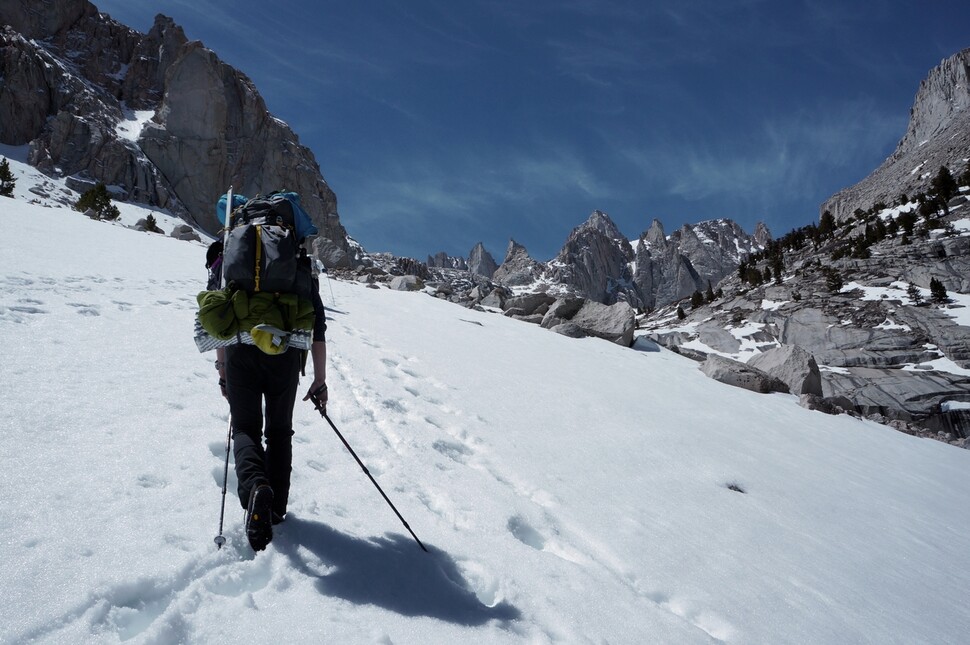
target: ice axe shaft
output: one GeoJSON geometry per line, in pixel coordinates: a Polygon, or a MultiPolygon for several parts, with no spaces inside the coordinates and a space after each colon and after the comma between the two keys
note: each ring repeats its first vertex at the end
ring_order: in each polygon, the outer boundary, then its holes
{"type": "Polygon", "coordinates": [[[361,468],[371,481],[384,499],[422,550],[428,553],[428,550],[423,544],[410,527],[407,522],[393,504],[375,479],[327,414],[325,406],[315,394],[310,394],[310,398],[316,408],[334,431],[361,468]]]}

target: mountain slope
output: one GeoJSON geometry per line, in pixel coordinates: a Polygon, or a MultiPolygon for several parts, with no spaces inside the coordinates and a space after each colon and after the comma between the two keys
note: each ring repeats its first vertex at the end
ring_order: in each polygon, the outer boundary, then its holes
{"type": "Polygon", "coordinates": [[[267,551],[255,557],[246,545],[231,475],[226,517],[227,548],[215,551],[227,418],[209,355],[198,354],[190,338],[195,293],[204,285],[204,247],[89,220],[74,212],[3,199],[0,223],[19,234],[0,243],[0,362],[4,374],[0,426],[10,452],[0,475],[0,538],[9,575],[1,581],[0,640],[50,642],[389,642],[849,643],[960,642],[970,628],[965,592],[970,585],[970,519],[955,492],[970,486],[970,453],[845,416],[831,417],[799,408],[793,397],[757,395],[709,381],[689,360],[664,350],[637,352],[595,339],[573,340],[499,316],[465,309],[425,296],[334,281],[321,286],[329,311],[331,416],[432,554],[421,553],[330,430],[307,404],[297,404],[291,515],[267,551]]]}

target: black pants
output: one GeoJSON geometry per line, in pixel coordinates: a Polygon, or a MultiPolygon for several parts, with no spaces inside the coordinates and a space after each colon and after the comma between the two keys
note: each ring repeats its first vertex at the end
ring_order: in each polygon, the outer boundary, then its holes
{"type": "Polygon", "coordinates": [[[273,511],[281,516],[286,512],[290,481],[292,454],[292,417],[302,363],[301,351],[292,350],[276,355],[269,355],[252,345],[235,345],[226,348],[226,369],[227,391],[232,421],[235,467],[238,483],[238,493],[241,504],[245,508],[252,490],[262,484],[269,484],[274,492],[273,511]],[[263,421],[263,408],[265,398],[265,431],[263,421]],[[265,449],[261,441],[265,434],[265,449]]]}

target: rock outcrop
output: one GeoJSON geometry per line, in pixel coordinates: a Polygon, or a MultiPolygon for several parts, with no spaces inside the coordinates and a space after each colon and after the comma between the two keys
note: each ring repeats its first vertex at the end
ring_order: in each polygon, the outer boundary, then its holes
{"type": "MultiPolygon", "coordinates": [[[[898,421],[928,433],[933,429],[960,437],[970,436],[970,423],[961,412],[947,410],[946,405],[970,401],[970,378],[959,373],[970,367],[970,327],[959,324],[948,304],[914,303],[907,292],[909,283],[928,291],[931,280],[939,280],[951,293],[968,293],[966,277],[970,271],[970,235],[937,237],[943,230],[904,244],[900,235],[870,245],[868,258],[831,257],[850,237],[855,225],[844,225],[837,239],[817,249],[810,247],[787,253],[784,262],[788,269],[780,284],[756,285],[742,284],[736,274],[720,283],[727,296],[689,312],[674,330],[664,330],[667,322],[654,329],[649,337],[671,349],[704,360],[697,345],[736,357],[785,381],[794,395],[810,395],[811,405],[840,408],[886,421],[898,421]],[[955,371],[933,367],[942,358],[953,363],[955,371]],[[830,279],[835,274],[845,285],[834,291],[830,279]],[[682,348],[690,341],[693,350],[682,348]]],[[[958,208],[950,218],[967,217],[958,208]]]]}
{"type": "Polygon", "coordinates": [[[469,272],[491,279],[498,267],[494,259],[480,241],[470,252],[467,262],[467,267],[469,272]]]}
{"type": "Polygon", "coordinates": [[[740,362],[715,354],[710,354],[701,366],[701,370],[709,377],[723,383],[758,393],[769,393],[773,392],[788,393],[790,388],[784,382],[760,370],[740,362]]]}
{"type": "Polygon", "coordinates": [[[750,367],[756,368],[786,383],[790,392],[797,395],[809,394],[819,396],[823,395],[822,379],[818,365],[814,357],[808,352],[796,345],[785,345],[777,348],[773,348],[752,357],[747,363],[750,367]]]}
{"type": "Polygon", "coordinates": [[[429,267],[442,268],[446,268],[464,271],[468,271],[468,266],[464,258],[449,256],[444,252],[440,252],[432,256],[428,256],[427,263],[429,267]]]}
{"type": "Polygon", "coordinates": [[[513,240],[510,240],[503,262],[493,274],[492,279],[496,282],[507,286],[528,285],[533,283],[543,272],[543,268],[539,263],[529,256],[527,249],[513,240]]]}
{"type": "Polygon", "coordinates": [[[846,219],[858,209],[866,211],[878,203],[893,205],[902,193],[911,196],[924,189],[929,179],[945,165],[955,177],[967,168],[966,160],[970,155],[970,49],[966,49],[941,62],[920,85],[915,98],[907,131],[892,154],[872,173],[862,181],[835,194],[821,205],[820,212],[830,211],[839,222],[846,219]]]}
{"type": "Polygon", "coordinates": [[[650,309],[669,304],[691,296],[696,291],[705,291],[709,285],[715,286],[725,277],[735,271],[744,255],[760,251],[770,240],[770,234],[764,224],[759,223],[755,236],[748,235],[734,221],[725,219],[705,221],[691,226],[685,225],[667,237],[660,221],[655,219],[650,228],[640,236],[636,249],[633,281],[643,298],[643,305],[650,309]]]}
{"type": "Polygon", "coordinates": [[[52,176],[72,176],[78,184],[99,182],[120,187],[124,199],[166,208],[200,229],[213,233],[220,228],[213,212],[216,199],[231,184],[239,194],[255,195],[284,187],[297,192],[322,236],[348,253],[350,243],[338,217],[335,196],[326,183],[313,156],[286,124],[271,116],[252,82],[198,42],[188,42],[183,32],[170,18],[158,15],[149,34],[141,34],[101,14],[86,0],[0,0],[0,18],[6,26],[0,34],[0,144],[29,145],[28,162],[52,176]],[[140,123],[138,110],[154,115],[137,133],[130,130],[140,123]]]}
{"type": "Polygon", "coordinates": [[[595,301],[605,304],[612,304],[621,300],[628,302],[635,307],[643,307],[643,298],[634,283],[630,265],[635,256],[629,241],[620,232],[613,221],[603,211],[594,211],[585,223],[573,230],[559,254],[549,265],[547,275],[553,280],[595,301]]]}

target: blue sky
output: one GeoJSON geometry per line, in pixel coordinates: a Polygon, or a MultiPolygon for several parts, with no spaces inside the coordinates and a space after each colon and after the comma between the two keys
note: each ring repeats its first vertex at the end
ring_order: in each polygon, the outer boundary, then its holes
{"type": "Polygon", "coordinates": [[[836,191],[865,177],[892,152],[905,130],[918,84],[939,61],[970,45],[970,2],[963,0],[902,1],[752,0],[589,1],[585,0],[371,0],[341,1],[101,0],[96,6],[137,30],[147,33],[157,12],[166,15],[253,79],[274,115],[288,122],[316,157],[337,198],[342,222],[366,249],[423,258],[440,251],[463,256],[480,240],[500,263],[510,237],[525,245],[536,259],[547,260],[556,254],[571,230],[597,209],[607,212],[634,241],[657,217],[668,233],[685,223],[729,216],[750,232],[763,220],[776,236],[816,220],[820,203],[836,191]]]}

